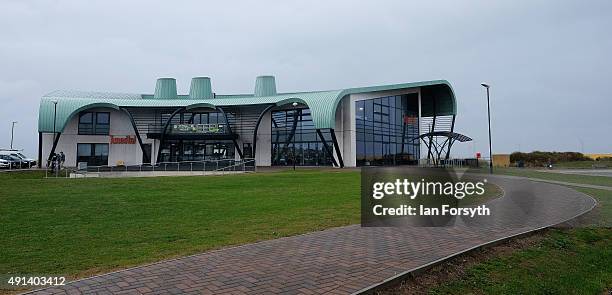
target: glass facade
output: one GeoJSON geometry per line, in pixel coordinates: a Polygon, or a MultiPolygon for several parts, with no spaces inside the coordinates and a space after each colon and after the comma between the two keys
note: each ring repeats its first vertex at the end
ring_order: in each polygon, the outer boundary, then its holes
{"type": "Polygon", "coordinates": [[[86,162],[90,166],[97,166],[108,165],[109,146],[108,144],[90,143],[77,143],[77,162],[86,162]]]}
{"type": "Polygon", "coordinates": [[[164,140],[160,155],[161,162],[199,161],[206,160],[212,160],[228,158],[234,159],[234,143],[230,140],[164,140]]]}
{"type": "Polygon", "coordinates": [[[418,94],[406,94],[408,95],[391,96],[355,101],[356,135],[356,166],[414,164],[419,158],[419,141],[415,139],[419,135],[418,116],[418,94]]]}
{"type": "MultiPolygon", "coordinates": [[[[272,165],[279,166],[292,166],[295,158],[295,165],[300,166],[332,166],[331,160],[325,151],[324,146],[316,132],[309,109],[297,109],[291,110],[276,111],[272,112],[272,165]]],[[[331,150],[332,146],[331,137],[328,130],[321,130],[328,145],[331,150]]]]}
{"type": "Polygon", "coordinates": [[[110,112],[83,112],[79,114],[78,135],[108,135],[110,128],[110,112]]]}
{"type": "MultiPolygon", "coordinates": [[[[216,112],[198,113],[184,112],[174,116],[166,133],[170,135],[175,135],[179,139],[165,139],[161,147],[160,156],[160,162],[170,162],[193,161],[212,160],[228,158],[234,159],[235,155],[235,151],[233,141],[224,139],[197,139],[198,135],[226,134],[227,131],[223,114],[216,112]],[[181,139],[181,135],[192,136],[191,138],[181,139]]],[[[161,122],[167,121],[171,114],[164,112],[161,116],[161,122]]]]}

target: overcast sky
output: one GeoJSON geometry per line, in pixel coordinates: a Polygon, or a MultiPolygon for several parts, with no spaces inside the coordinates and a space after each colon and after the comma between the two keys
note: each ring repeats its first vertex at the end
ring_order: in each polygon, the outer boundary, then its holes
{"type": "Polygon", "coordinates": [[[157,77],[176,77],[179,93],[187,93],[191,76],[211,76],[216,93],[251,93],[256,75],[271,74],[276,75],[278,91],[322,90],[438,79],[446,79],[453,85],[458,101],[457,130],[475,139],[474,143],[454,145],[455,154],[468,155],[487,150],[486,95],[479,83],[485,81],[491,84],[493,144],[494,152],[545,150],[597,152],[612,152],[612,1],[359,1],[271,1],[140,1],[1,1],[0,10],[0,147],[9,147],[11,121],[17,121],[14,145],[36,156],[38,103],[41,96],[54,90],[65,89],[144,93],[152,93],[157,77]]]}

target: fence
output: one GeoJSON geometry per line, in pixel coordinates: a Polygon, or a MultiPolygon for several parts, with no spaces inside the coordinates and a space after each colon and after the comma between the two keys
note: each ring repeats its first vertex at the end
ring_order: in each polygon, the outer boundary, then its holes
{"type": "Polygon", "coordinates": [[[437,160],[431,159],[419,159],[419,167],[436,167],[459,168],[478,168],[483,165],[486,167],[484,164],[488,163],[488,160],[478,159],[435,159],[437,160]]]}
{"type": "Polygon", "coordinates": [[[0,169],[7,171],[16,170],[24,170],[33,169],[31,168],[37,165],[37,164],[33,162],[29,161],[3,161],[0,165],[0,169]]]}
{"type": "Polygon", "coordinates": [[[104,173],[115,172],[119,173],[140,172],[225,172],[252,172],[256,171],[255,159],[248,158],[239,160],[233,159],[206,160],[202,161],[161,162],[155,165],[146,164],[136,165],[112,166],[105,165],[101,166],[89,166],[79,169],[67,169],[60,171],[55,171],[47,169],[46,177],[69,177],[69,174],[72,173],[85,176],[91,173],[104,173]]]}

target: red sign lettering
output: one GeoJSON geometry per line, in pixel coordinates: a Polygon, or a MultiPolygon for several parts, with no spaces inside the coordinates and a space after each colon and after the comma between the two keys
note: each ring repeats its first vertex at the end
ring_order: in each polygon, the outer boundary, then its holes
{"type": "Polygon", "coordinates": [[[134,144],[136,143],[136,139],[135,136],[133,136],[127,135],[129,136],[119,137],[111,136],[110,139],[110,144],[134,144]]]}

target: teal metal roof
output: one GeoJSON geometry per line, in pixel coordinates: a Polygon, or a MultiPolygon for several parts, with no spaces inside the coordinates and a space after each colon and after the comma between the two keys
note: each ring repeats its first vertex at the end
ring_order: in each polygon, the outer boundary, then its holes
{"type": "Polygon", "coordinates": [[[214,98],[208,99],[193,99],[186,95],[178,95],[174,98],[155,98],[149,94],[140,94],[70,91],[54,91],[42,97],[40,102],[38,126],[39,132],[53,132],[54,110],[53,100],[57,102],[56,127],[56,132],[62,132],[67,123],[77,114],[84,110],[96,107],[106,107],[116,109],[123,107],[184,107],[188,108],[268,104],[284,105],[295,102],[303,103],[310,108],[314,123],[317,129],[334,128],[336,109],[342,98],[350,94],[374,92],[410,88],[421,87],[422,99],[422,116],[433,116],[434,112],[438,115],[456,115],[456,99],[450,83],[444,80],[430,81],[354,88],[337,90],[290,93],[282,93],[270,96],[238,95],[218,95],[214,98]]]}

